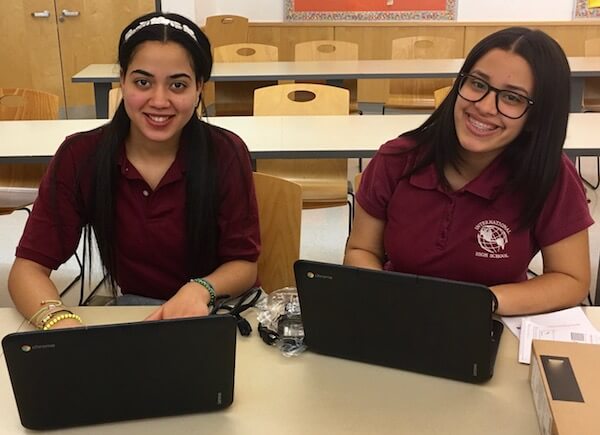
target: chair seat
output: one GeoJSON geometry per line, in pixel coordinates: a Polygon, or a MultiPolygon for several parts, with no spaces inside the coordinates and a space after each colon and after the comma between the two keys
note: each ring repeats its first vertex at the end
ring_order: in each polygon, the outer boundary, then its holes
{"type": "Polygon", "coordinates": [[[583,103],[583,111],[598,112],[600,112],[600,97],[596,98],[586,98],[583,103]]]}
{"type": "Polygon", "coordinates": [[[394,94],[389,96],[384,104],[387,107],[402,109],[409,109],[434,110],[434,101],[433,94],[431,98],[420,97],[416,97],[412,95],[394,94]]]}
{"type": "Polygon", "coordinates": [[[32,188],[6,187],[0,187],[0,214],[9,214],[16,210],[21,209],[33,204],[38,194],[38,188],[32,188]]]}

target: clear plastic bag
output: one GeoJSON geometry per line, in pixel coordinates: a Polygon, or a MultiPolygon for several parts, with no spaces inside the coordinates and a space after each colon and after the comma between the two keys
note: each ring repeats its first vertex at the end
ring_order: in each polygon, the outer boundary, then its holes
{"type": "Polygon", "coordinates": [[[262,338],[267,344],[273,345],[278,347],[284,356],[295,356],[307,349],[304,343],[304,332],[301,319],[300,306],[296,288],[292,287],[286,287],[275,291],[257,302],[256,307],[258,312],[257,319],[259,323],[259,331],[262,338]]]}

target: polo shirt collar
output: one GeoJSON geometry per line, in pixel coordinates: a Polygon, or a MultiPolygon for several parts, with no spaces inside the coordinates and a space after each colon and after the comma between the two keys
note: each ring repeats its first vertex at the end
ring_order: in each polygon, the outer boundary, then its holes
{"type": "MultiPolygon", "coordinates": [[[[184,176],[186,169],[182,149],[182,147],[179,147],[175,160],[159,184],[163,185],[178,181],[184,176]]],[[[121,175],[129,179],[143,179],[143,178],[127,158],[125,150],[125,145],[123,144],[119,150],[119,156],[117,160],[117,165],[119,166],[121,175]]]]}
{"type": "MultiPolygon", "coordinates": [[[[508,168],[502,153],[497,157],[483,170],[481,174],[470,182],[456,193],[465,192],[469,192],[488,200],[492,200],[499,195],[509,176],[508,168]]],[[[409,177],[409,183],[416,187],[427,190],[438,190],[442,192],[447,193],[438,176],[434,164],[431,164],[409,177]]]]}

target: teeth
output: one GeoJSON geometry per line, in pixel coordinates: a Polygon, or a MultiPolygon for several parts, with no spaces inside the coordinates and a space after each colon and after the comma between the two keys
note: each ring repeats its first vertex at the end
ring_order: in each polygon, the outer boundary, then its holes
{"type": "Polygon", "coordinates": [[[490,131],[495,129],[497,127],[496,126],[484,123],[481,122],[476,120],[472,117],[469,117],[469,120],[472,125],[477,128],[477,129],[490,131]]]}
{"type": "Polygon", "coordinates": [[[157,122],[164,122],[170,118],[167,116],[158,116],[148,115],[151,120],[157,122]]]}

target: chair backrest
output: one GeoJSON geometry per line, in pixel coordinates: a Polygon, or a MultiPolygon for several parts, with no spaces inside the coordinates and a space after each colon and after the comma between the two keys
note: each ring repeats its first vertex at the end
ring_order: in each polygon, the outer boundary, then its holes
{"type": "Polygon", "coordinates": [[[110,88],[108,99],[108,117],[111,118],[113,117],[122,99],[122,93],[120,87],[116,87],[111,89],[110,88]]]}
{"type": "Polygon", "coordinates": [[[293,267],[294,262],[299,258],[302,203],[302,193],[300,185],[278,177],[254,172],[253,176],[258,206],[261,238],[261,252],[258,262],[258,275],[263,289],[268,293],[287,286],[295,286],[293,267]]]}
{"type": "Polygon", "coordinates": [[[447,86],[442,88],[434,90],[434,105],[437,109],[448,95],[452,89],[452,86],[447,86]]]}
{"type": "MultiPolygon", "coordinates": [[[[214,108],[215,114],[221,116],[248,115],[252,115],[253,108],[254,92],[258,87],[274,85],[277,81],[266,81],[262,82],[250,81],[244,82],[218,82],[214,83],[214,108]]],[[[243,43],[229,44],[214,48],[214,58],[215,62],[251,62],[274,61],[278,61],[278,47],[263,44],[243,43]]]]}
{"type": "Polygon", "coordinates": [[[217,15],[207,17],[204,29],[205,33],[209,39],[213,48],[223,45],[245,42],[247,41],[248,25],[248,18],[242,16],[230,15],[217,15]]]}
{"type": "Polygon", "coordinates": [[[585,57],[586,56],[600,56],[600,38],[593,38],[585,41],[584,50],[585,57]]]}
{"type": "MultiPolygon", "coordinates": [[[[59,105],[59,97],[53,94],[37,90],[18,88],[0,88],[0,121],[5,120],[47,120],[58,119],[59,105]]],[[[47,164],[0,164],[0,186],[11,187],[37,187],[47,167],[47,164]]]]}
{"type": "Polygon", "coordinates": [[[59,96],[38,90],[19,88],[0,88],[0,120],[31,120],[58,119],[59,103],[59,96]]]}
{"type": "MultiPolygon", "coordinates": [[[[326,40],[314,40],[295,44],[295,61],[328,61],[359,60],[359,48],[358,44],[344,41],[326,40]]],[[[347,79],[343,81],[343,87],[350,91],[350,112],[359,112],[358,103],[358,83],[356,79],[347,79]]],[[[310,82],[324,84],[324,81],[310,81],[310,82]]]]}
{"type": "Polygon", "coordinates": [[[345,89],[326,85],[303,83],[294,83],[271,86],[260,88],[255,91],[254,110],[254,115],[349,115],[349,91],[345,89]]]}
{"type": "Polygon", "coordinates": [[[354,180],[354,192],[358,192],[363,173],[361,172],[359,172],[355,175],[354,180]]]}
{"type": "MultiPolygon", "coordinates": [[[[600,78],[594,77],[596,78],[589,78],[585,79],[585,84],[583,96],[583,105],[584,111],[592,111],[596,112],[600,111],[600,78]]],[[[600,38],[593,38],[585,41],[584,50],[585,56],[600,56],[600,38]]]]}
{"type": "Polygon", "coordinates": [[[250,43],[236,43],[215,47],[214,50],[213,57],[215,62],[251,62],[274,61],[278,61],[278,47],[264,44],[250,43]]]}
{"type": "Polygon", "coordinates": [[[412,36],[408,37],[398,38],[392,41],[392,48],[391,59],[442,59],[455,57],[454,54],[458,43],[455,39],[451,38],[428,36],[412,36]]]}
{"type": "MultiPolygon", "coordinates": [[[[459,41],[451,38],[428,36],[410,36],[392,40],[391,59],[441,59],[458,57],[462,55],[461,49],[459,41]]],[[[415,107],[423,106],[423,108],[434,108],[433,92],[437,89],[450,85],[451,80],[447,79],[396,79],[390,81],[390,95],[401,95],[415,100],[415,107]]]]}
{"type": "MultiPolygon", "coordinates": [[[[257,171],[268,173],[299,183],[302,187],[303,204],[305,208],[322,207],[346,204],[348,191],[347,178],[347,159],[261,159],[256,162],[257,171]]],[[[254,115],[260,116],[279,115],[349,115],[349,91],[345,89],[326,85],[303,83],[277,85],[262,88],[255,90],[254,107],[254,115]]]]}
{"type": "Polygon", "coordinates": [[[355,60],[359,59],[359,48],[358,44],[344,41],[326,40],[317,40],[298,43],[295,46],[295,61],[338,60],[355,60]]]}

